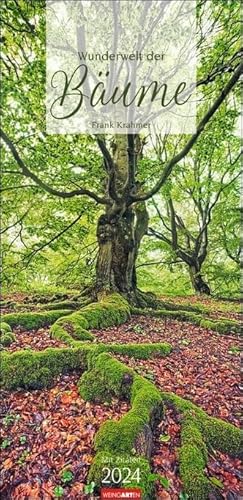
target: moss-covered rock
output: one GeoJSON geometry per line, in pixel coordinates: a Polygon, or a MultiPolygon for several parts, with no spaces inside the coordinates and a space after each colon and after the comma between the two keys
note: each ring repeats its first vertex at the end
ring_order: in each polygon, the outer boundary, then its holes
{"type": "Polygon", "coordinates": [[[56,311],[36,312],[13,313],[4,315],[4,321],[12,327],[21,327],[27,330],[35,329],[48,326],[55,322],[59,318],[67,315],[72,312],[69,310],[58,310],[60,311],[54,310],[56,311]]]}
{"type": "Polygon", "coordinates": [[[7,347],[11,345],[16,339],[15,335],[11,332],[7,332],[3,331],[3,334],[1,330],[0,341],[0,343],[2,346],[7,347]]]}

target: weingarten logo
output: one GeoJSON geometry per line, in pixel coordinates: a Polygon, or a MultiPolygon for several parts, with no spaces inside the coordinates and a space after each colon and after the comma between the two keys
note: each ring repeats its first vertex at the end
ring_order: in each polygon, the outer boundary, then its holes
{"type": "Polygon", "coordinates": [[[195,129],[195,99],[193,95],[196,80],[195,41],[195,9],[194,0],[136,0],[125,0],[105,0],[98,2],[75,0],[68,2],[60,0],[47,2],[47,44],[46,48],[47,62],[47,98],[46,103],[47,133],[135,133],[152,126],[166,133],[192,133],[195,129]]]}
{"type": "Polygon", "coordinates": [[[142,499],[142,496],[141,489],[137,488],[129,488],[125,489],[119,488],[102,488],[101,491],[101,500],[126,500],[130,499],[129,500],[133,499],[140,500],[142,499]]]}

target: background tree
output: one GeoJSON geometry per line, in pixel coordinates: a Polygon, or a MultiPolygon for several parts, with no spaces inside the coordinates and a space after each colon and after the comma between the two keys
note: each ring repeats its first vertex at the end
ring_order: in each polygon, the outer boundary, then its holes
{"type": "MultiPolygon", "coordinates": [[[[220,111],[207,128],[202,137],[180,165],[174,170],[171,180],[159,196],[154,197],[153,204],[157,214],[153,227],[148,228],[150,235],[164,242],[171,248],[175,259],[179,259],[187,265],[193,289],[198,293],[210,294],[210,288],[202,273],[202,268],[208,254],[208,248],[213,237],[210,233],[213,215],[218,204],[222,204],[222,194],[228,192],[224,199],[224,211],[225,217],[219,221],[222,242],[218,237],[219,248],[223,246],[229,257],[230,249],[227,245],[227,237],[226,232],[228,227],[234,232],[236,216],[234,212],[235,208],[230,205],[232,200],[229,196],[235,189],[240,169],[240,139],[235,135],[238,113],[236,109],[223,106],[220,111]]],[[[233,250],[231,258],[239,258],[233,250]]]]}

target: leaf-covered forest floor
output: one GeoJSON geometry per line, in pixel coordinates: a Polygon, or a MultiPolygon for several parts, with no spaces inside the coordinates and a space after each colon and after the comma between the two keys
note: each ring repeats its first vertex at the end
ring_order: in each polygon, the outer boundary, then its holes
{"type": "Polygon", "coordinates": [[[72,374],[60,376],[52,389],[28,391],[21,390],[12,392],[2,391],[1,414],[2,418],[1,435],[2,440],[1,449],[2,464],[1,481],[1,499],[47,499],[57,498],[65,486],[65,498],[72,500],[89,498],[84,495],[84,487],[87,482],[87,473],[94,456],[93,445],[93,439],[101,424],[108,419],[113,419],[117,420],[128,411],[129,407],[127,403],[114,400],[109,404],[92,404],[81,399],[77,391],[77,384],[80,374],[72,374]],[[65,471],[72,472],[69,476],[65,471]]]}
{"type": "MultiPolygon", "coordinates": [[[[88,471],[94,455],[93,439],[101,424],[108,419],[118,419],[130,409],[126,402],[114,400],[109,404],[98,404],[88,403],[81,399],[77,391],[78,373],[59,376],[51,389],[28,391],[1,391],[2,442],[1,447],[3,465],[1,475],[1,494],[4,499],[40,499],[47,500],[58,497],[58,493],[66,499],[86,499],[84,492],[88,471]]],[[[240,398],[239,341],[237,336],[219,334],[192,324],[171,319],[134,316],[121,326],[92,331],[96,338],[96,342],[125,344],[130,343],[144,343],[169,342],[173,348],[172,354],[164,358],[153,357],[148,360],[140,360],[121,355],[117,357],[164,391],[170,391],[197,404],[209,414],[240,426],[240,398]]],[[[169,481],[167,488],[157,483],[157,499],[177,500],[183,488],[180,478],[177,449],[180,445],[181,415],[169,405],[155,435],[152,463],[153,472],[158,473],[169,481]]],[[[217,496],[210,495],[209,500],[235,500],[240,498],[239,460],[211,449],[206,474],[219,481],[217,496]]],[[[48,347],[66,347],[63,342],[51,339],[48,328],[27,331],[22,328],[13,328],[17,340],[5,349],[11,352],[22,349],[42,350],[48,347]]],[[[181,305],[204,304],[212,309],[212,318],[221,317],[238,320],[239,314],[233,311],[234,306],[226,302],[181,298],[169,300],[181,305]]],[[[24,294],[12,298],[21,302],[25,298],[24,294]]],[[[26,310],[26,305],[22,302],[19,310],[26,310]]],[[[5,307],[3,313],[12,312],[11,308],[5,307]]],[[[32,305],[32,311],[39,308],[32,305]]]]}

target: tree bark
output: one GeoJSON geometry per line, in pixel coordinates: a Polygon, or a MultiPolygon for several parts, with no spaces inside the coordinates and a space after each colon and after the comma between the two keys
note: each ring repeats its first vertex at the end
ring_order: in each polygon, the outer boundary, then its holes
{"type": "Polygon", "coordinates": [[[142,238],[147,231],[148,219],[148,215],[145,204],[140,204],[135,207],[127,209],[124,214],[117,214],[113,216],[109,216],[109,214],[103,214],[99,219],[97,229],[97,237],[99,248],[96,269],[96,289],[97,293],[104,291],[117,291],[127,296],[130,301],[136,302],[136,298],[139,293],[137,289],[136,261],[140,245],[142,238]]]}
{"type": "Polygon", "coordinates": [[[144,202],[130,204],[129,202],[131,189],[139,190],[139,185],[135,178],[137,157],[141,157],[141,144],[138,137],[130,139],[123,135],[116,135],[112,144],[113,156],[111,162],[113,162],[113,174],[112,179],[113,185],[108,184],[107,191],[111,194],[112,204],[106,208],[106,213],[100,216],[97,227],[97,239],[99,248],[96,269],[96,283],[95,287],[96,293],[116,291],[126,296],[129,301],[141,305],[141,299],[139,304],[138,296],[143,294],[137,288],[136,261],[138,254],[141,241],[143,237],[147,232],[148,226],[148,213],[144,202]]]}
{"type": "Polygon", "coordinates": [[[96,270],[96,285],[97,291],[107,290],[108,291],[119,291],[128,294],[133,291],[133,272],[135,260],[135,246],[134,223],[134,213],[130,208],[121,217],[119,214],[109,217],[109,215],[102,215],[99,219],[97,229],[97,237],[99,248],[96,270]]]}
{"type": "Polygon", "coordinates": [[[199,266],[193,265],[194,266],[189,266],[190,279],[191,279],[192,286],[196,293],[208,295],[212,294],[208,285],[204,280],[201,273],[201,268],[200,270],[199,266]]]}

